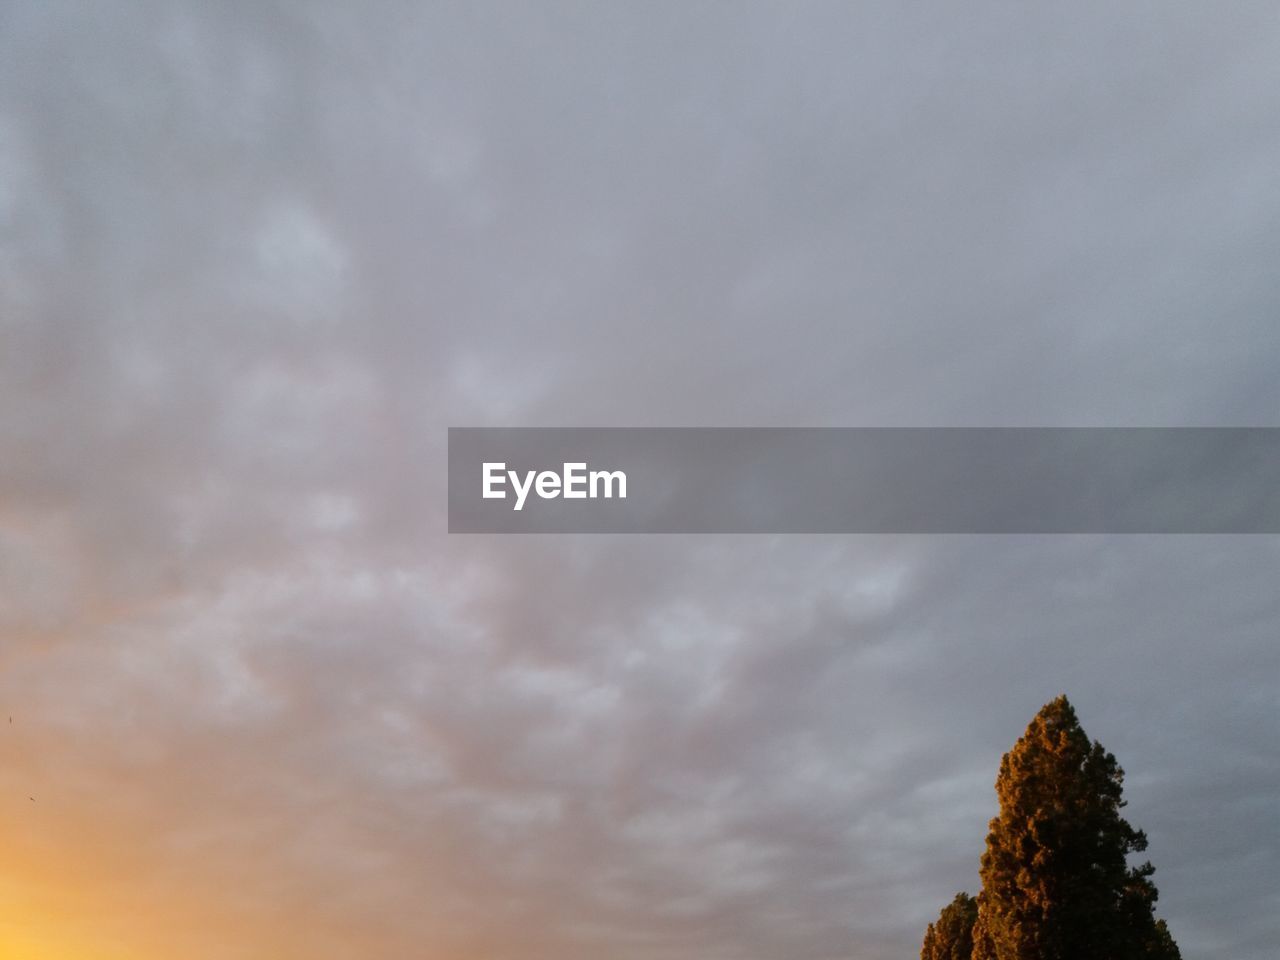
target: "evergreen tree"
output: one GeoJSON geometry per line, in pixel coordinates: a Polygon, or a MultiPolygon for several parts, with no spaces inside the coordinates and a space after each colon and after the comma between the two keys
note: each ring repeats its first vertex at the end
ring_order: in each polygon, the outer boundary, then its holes
{"type": "Polygon", "coordinates": [[[973,928],[977,915],[977,901],[962,891],[956,895],[952,902],[943,908],[937,921],[928,925],[921,951],[921,960],[970,960],[973,946],[973,928]]]}
{"type": "Polygon", "coordinates": [[[1066,697],[1059,697],[1041,709],[1012,750],[1003,757],[996,785],[1000,811],[992,822],[981,864],[982,891],[979,897],[972,960],[1179,960],[1178,950],[1163,923],[1154,921],[1153,907],[1157,895],[1150,863],[1128,867],[1127,855],[1145,850],[1147,838],[1120,816],[1123,770],[1097,741],[1090,743],[1066,697]]]}

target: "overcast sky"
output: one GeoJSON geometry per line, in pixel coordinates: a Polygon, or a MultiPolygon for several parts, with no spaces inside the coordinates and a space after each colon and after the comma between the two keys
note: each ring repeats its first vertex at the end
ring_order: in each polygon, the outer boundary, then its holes
{"type": "Polygon", "coordinates": [[[1160,908],[1188,959],[1271,960],[1279,944],[1280,537],[450,537],[445,534],[445,429],[451,425],[1280,425],[1280,18],[1273,3],[501,3],[109,3],[0,2],[0,714],[0,933],[0,945],[25,958],[92,960],[888,960],[916,955],[925,923],[976,877],[999,759],[1041,704],[1062,691],[1127,771],[1128,817],[1149,834],[1160,908]]]}

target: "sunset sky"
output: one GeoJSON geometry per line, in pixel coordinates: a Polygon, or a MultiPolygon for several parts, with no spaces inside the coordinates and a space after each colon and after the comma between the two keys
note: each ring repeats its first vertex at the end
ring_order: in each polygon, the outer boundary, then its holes
{"type": "Polygon", "coordinates": [[[1127,817],[1148,833],[1163,915],[1188,959],[1273,960],[1280,940],[1280,538],[1273,536],[450,536],[444,532],[448,426],[1280,426],[1280,20],[1274,3],[311,3],[0,0],[0,957],[33,960],[884,960],[917,956],[924,926],[959,889],[974,892],[999,759],[1042,703],[1063,692],[1126,770],[1127,817]]]}

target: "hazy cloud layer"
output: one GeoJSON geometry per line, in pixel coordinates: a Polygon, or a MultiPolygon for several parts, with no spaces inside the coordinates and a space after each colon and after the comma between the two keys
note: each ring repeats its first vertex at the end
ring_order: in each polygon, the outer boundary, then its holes
{"type": "Polygon", "coordinates": [[[1276,944],[1279,545],[1275,537],[451,538],[444,534],[445,427],[459,425],[1279,425],[1280,28],[1270,4],[921,8],[861,5],[83,4],[18,3],[0,8],[0,702],[13,719],[0,742],[0,941],[31,957],[741,959],[913,956],[925,921],[975,876],[999,758],[1040,704],[1063,690],[1129,772],[1130,818],[1148,831],[1166,916],[1187,957],[1270,958],[1276,944]]]}

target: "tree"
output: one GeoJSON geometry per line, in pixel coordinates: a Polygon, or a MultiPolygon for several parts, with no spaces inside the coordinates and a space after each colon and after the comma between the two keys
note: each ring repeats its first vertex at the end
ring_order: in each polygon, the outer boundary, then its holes
{"type": "Polygon", "coordinates": [[[943,908],[936,923],[929,924],[924,939],[921,952],[921,960],[970,960],[973,944],[973,928],[977,915],[977,901],[962,891],[956,895],[952,902],[943,908]]]}
{"type": "Polygon", "coordinates": [[[1157,896],[1150,863],[1130,868],[1126,857],[1146,849],[1146,836],[1121,817],[1123,770],[1100,743],[1089,741],[1065,695],[1044,706],[1002,762],[996,784],[1000,814],[991,821],[981,865],[981,882],[972,960],[1179,960],[1178,950],[1162,921],[1156,922],[1152,909],[1157,896]]]}

